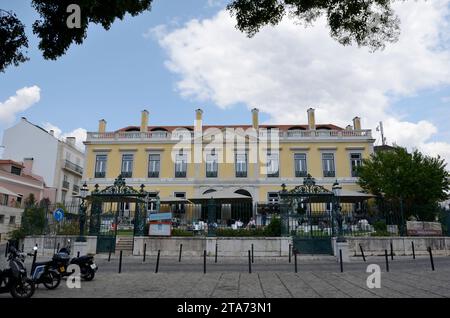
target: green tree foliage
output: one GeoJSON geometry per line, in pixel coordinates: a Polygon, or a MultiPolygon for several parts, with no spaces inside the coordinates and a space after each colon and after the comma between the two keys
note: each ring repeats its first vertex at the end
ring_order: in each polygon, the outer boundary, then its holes
{"type": "Polygon", "coordinates": [[[434,220],[438,209],[437,203],[447,199],[450,188],[449,183],[449,173],[446,169],[446,164],[444,160],[439,157],[435,158],[424,155],[417,150],[410,154],[405,148],[396,147],[392,150],[377,152],[368,159],[364,160],[364,164],[358,169],[359,179],[359,185],[365,190],[378,196],[382,196],[389,201],[399,203],[402,201],[404,207],[405,219],[413,216],[420,220],[434,220]]]}
{"type": "Polygon", "coordinates": [[[368,0],[362,1],[354,0],[242,0],[234,0],[227,8],[237,18],[237,28],[252,37],[263,27],[267,25],[275,26],[287,15],[309,25],[321,16],[325,16],[329,27],[331,36],[343,45],[349,45],[355,43],[359,46],[367,46],[373,51],[384,47],[386,43],[398,41],[400,19],[395,15],[391,5],[393,0],[368,0]]]}
{"type": "Polygon", "coordinates": [[[65,54],[72,43],[82,44],[87,35],[87,30],[90,23],[99,24],[108,31],[116,19],[122,20],[127,13],[133,16],[135,16],[151,8],[152,0],[126,0],[122,1],[100,0],[33,0],[32,5],[40,15],[41,19],[37,21],[33,24],[33,31],[41,40],[38,46],[43,53],[44,58],[54,60],[65,54]],[[81,28],[73,28],[71,29],[67,27],[67,19],[70,13],[67,13],[67,9],[70,4],[78,4],[81,10],[81,28]]]}
{"type": "Polygon", "coordinates": [[[25,56],[23,50],[28,48],[28,40],[25,34],[25,28],[24,26],[14,13],[5,11],[0,9],[0,72],[4,72],[7,66],[13,65],[17,66],[29,59],[25,56]]]}
{"type": "MultiPolygon", "coordinates": [[[[152,0],[72,0],[34,0],[30,3],[37,12],[41,18],[33,23],[33,31],[40,39],[39,48],[43,53],[45,59],[54,60],[65,54],[67,50],[73,43],[81,45],[86,38],[88,27],[90,23],[99,24],[108,31],[117,18],[121,20],[128,14],[135,16],[151,9],[152,0]],[[67,9],[70,4],[75,4],[79,6],[81,10],[81,28],[68,28],[67,21],[71,14],[67,9]]],[[[0,9],[0,72],[4,72],[7,67],[12,64],[17,65],[29,59],[23,54],[22,50],[28,47],[28,41],[24,31],[25,27],[17,18],[15,14],[0,9]]]]}
{"type": "MultiPolygon", "coordinates": [[[[237,19],[237,28],[253,37],[264,25],[276,25],[287,15],[307,24],[314,22],[319,16],[326,16],[331,36],[343,45],[349,45],[355,43],[359,46],[367,46],[373,51],[384,47],[386,43],[397,41],[399,34],[399,19],[394,13],[391,6],[393,0],[367,0],[363,1],[335,0],[231,0],[227,10],[237,19]]],[[[40,39],[39,47],[43,54],[44,58],[54,60],[65,54],[69,47],[73,44],[82,44],[86,38],[89,23],[99,24],[108,30],[116,19],[123,19],[126,14],[135,16],[151,9],[152,0],[33,0],[32,5],[41,18],[33,23],[33,31],[40,39]],[[81,28],[68,28],[66,22],[71,13],[66,10],[71,3],[79,6],[81,10],[81,28]]],[[[7,18],[0,17],[0,71],[4,71],[10,64],[17,65],[27,60],[22,51],[28,44],[23,25],[13,14],[9,13],[7,18]]]]}

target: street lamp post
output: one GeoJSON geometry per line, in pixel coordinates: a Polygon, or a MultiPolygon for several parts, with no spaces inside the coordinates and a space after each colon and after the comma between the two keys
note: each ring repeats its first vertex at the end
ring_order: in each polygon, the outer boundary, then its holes
{"type": "Polygon", "coordinates": [[[84,236],[84,231],[86,219],[86,212],[87,208],[86,205],[85,200],[88,194],[89,190],[86,183],[85,182],[80,190],[81,203],[79,209],[79,228],[80,226],[79,233],[79,237],[77,238],[77,242],[86,242],[86,240],[84,236]]]}
{"type": "Polygon", "coordinates": [[[343,221],[341,212],[340,199],[342,188],[342,186],[338,183],[337,179],[336,182],[333,184],[332,189],[334,196],[335,201],[333,211],[334,209],[335,222],[337,222],[338,229],[338,233],[337,242],[346,242],[345,238],[343,237],[342,224],[343,221]]]}

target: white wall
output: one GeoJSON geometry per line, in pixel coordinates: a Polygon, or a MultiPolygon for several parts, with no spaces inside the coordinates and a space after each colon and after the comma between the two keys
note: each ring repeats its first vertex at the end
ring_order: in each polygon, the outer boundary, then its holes
{"type": "Polygon", "coordinates": [[[21,162],[25,157],[34,158],[33,167],[33,173],[43,177],[47,186],[50,187],[59,187],[59,185],[55,184],[55,169],[57,157],[58,145],[58,140],[54,137],[30,123],[22,119],[19,123],[12,127],[5,130],[3,138],[3,144],[5,147],[3,154],[3,158],[21,162]]]}
{"type": "Polygon", "coordinates": [[[0,205],[0,213],[3,217],[3,223],[0,223],[0,228],[1,240],[2,240],[6,239],[6,235],[10,232],[14,230],[15,228],[21,224],[21,220],[22,216],[24,210],[0,205]],[[11,216],[15,216],[15,222],[12,224],[10,224],[10,220],[11,216]]]}

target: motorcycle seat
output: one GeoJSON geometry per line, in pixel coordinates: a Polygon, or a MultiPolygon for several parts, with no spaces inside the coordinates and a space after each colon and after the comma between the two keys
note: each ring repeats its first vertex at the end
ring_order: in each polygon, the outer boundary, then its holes
{"type": "Polygon", "coordinates": [[[51,265],[52,263],[52,261],[48,261],[46,262],[37,262],[35,263],[35,267],[40,266],[44,266],[51,265]]]}
{"type": "Polygon", "coordinates": [[[84,262],[92,260],[94,258],[91,256],[79,256],[81,257],[76,258],[78,257],[73,258],[73,260],[71,261],[78,262],[84,262]]]}

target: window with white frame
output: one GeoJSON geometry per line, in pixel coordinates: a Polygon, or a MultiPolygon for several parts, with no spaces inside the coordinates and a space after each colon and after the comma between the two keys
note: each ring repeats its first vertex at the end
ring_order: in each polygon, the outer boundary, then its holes
{"type": "Polygon", "coordinates": [[[362,157],[361,153],[351,153],[350,155],[351,167],[351,171],[352,177],[358,177],[358,169],[361,165],[362,167],[362,157]]]}
{"type": "Polygon", "coordinates": [[[279,153],[277,152],[270,152],[270,150],[267,154],[267,176],[270,177],[279,177],[279,153]]]}
{"type": "Polygon", "coordinates": [[[121,171],[123,179],[124,178],[132,178],[133,166],[134,155],[132,154],[123,154],[122,157],[122,166],[121,171]]]}
{"type": "Polygon", "coordinates": [[[175,171],[175,177],[178,178],[185,178],[187,175],[187,154],[181,149],[177,155],[176,154],[175,171]]]}
{"type": "Polygon", "coordinates": [[[267,195],[267,199],[269,204],[278,204],[279,200],[279,197],[278,192],[268,192],[267,195]]]}
{"type": "Polygon", "coordinates": [[[96,156],[95,173],[95,178],[105,178],[106,176],[106,169],[107,159],[107,155],[98,155],[96,156]]]}
{"type": "Polygon", "coordinates": [[[295,154],[294,155],[295,175],[297,177],[307,177],[307,159],[306,154],[302,153],[297,153],[295,154]]]}
{"type": "Polygon", "coordinates": [[[236,177],[239,178],[243,178],[247,177],[247,154],[236,154],[235,159],[235,167],[236,177]]]}
{"type": "Polygon", "coordinates": [[[150,154],[149,156],[148,175],[149,178],[159,178],[160,172],[160,154],[150,154]]]}
{"type": "Polygon", "coordinates": [[[322,156],[323,173],[324,177],[335,177],[336,175],[335,164],[334,153],[323,153],[322,156]]]}
{"type": "Polygon", "coordinates": [[[206,177],[209,178],[216,178],[218,175],[218,157],[216,151],[213,149],[210,153],[206,155],[206,177]]]}

